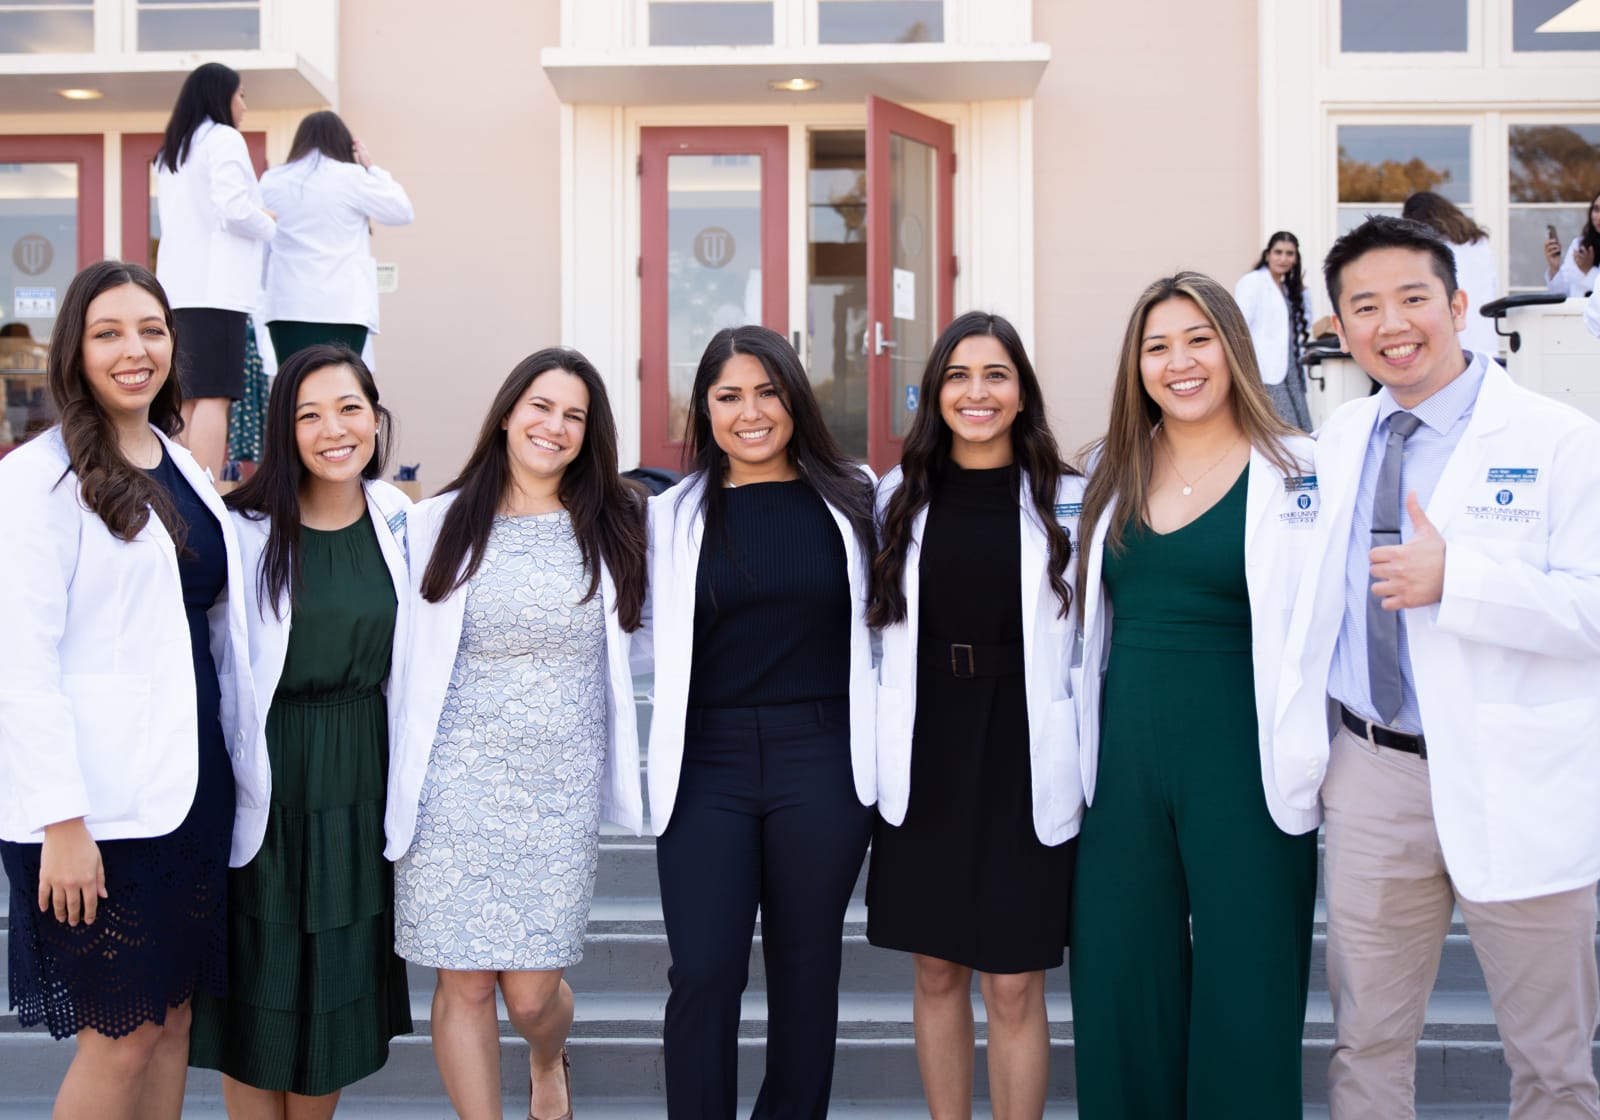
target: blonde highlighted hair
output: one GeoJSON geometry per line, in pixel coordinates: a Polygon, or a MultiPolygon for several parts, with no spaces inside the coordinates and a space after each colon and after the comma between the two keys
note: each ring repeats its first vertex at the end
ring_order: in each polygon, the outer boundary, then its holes
{"type": "MultiPolygon", "coordinates": [[[[1232,378],[1229,402],[1236,422],[1254,449],[1268,458],[1287,478],[1304,473],[1284,441],[1298,432],[1277,416],[1263,384],[1248,326],[1231,294],[1215,280],[1198,272],[1186,271],[1154,281],[1139,297],[1130,316],[1121,349],[1107,434],[1088,450],[1092,463],[1080,524],[1087,541],[1105,515],[1115,510],[1106,537],[1106,547],[1120,553],[1127,527],[1146,510],[1153,464],[1155,429],[1163,413],[1145,389],[1141,372],[1142,341],[1148,317],[1155,306],[1177,298],[1192,300],[1216,331],[1232,378]]],[[[1077,570],[1077,594],[1083,595],[1088,563],[1080,563],[1077,570]]]]}

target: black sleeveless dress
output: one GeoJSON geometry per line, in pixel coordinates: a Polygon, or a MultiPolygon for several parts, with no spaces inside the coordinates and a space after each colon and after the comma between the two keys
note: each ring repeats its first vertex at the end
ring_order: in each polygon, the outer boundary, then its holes
{"type": "Polygon", "coordinates": [[[70,927],[37,909],[41,845],[0,842],[0,853],[10,885],[9,996],[22,1027],[45,1024],[54,1038],[65,1038],[85,1027],[114,1038],[125,1036],[146,1022],[164,1023],[167,1010],[188,1000],[197,988],[225,995],[227,978],[227,871],[235,806],[234,778],[220,722],[220,693],[217,670],[210,651],[207,612],[227,588],[227,559],[221,526],[164,450],[161,464],[148,475],[169,492],[188,533],[179,564],[196,687],[198,726],[198,780],[194,803],[178,829],[162,837],[102,841],[99,845],[108,897],[100,902],[95,924],[70,927]]]}
{"type": "Polygon", "coordinates": [[[1022,644],[1020,477],[1015,467],[969,471],[947,463],[929,508],[920,555],[919,654],[908,811],[900,827],[876,821],[867,889],[868,939],[874,945],[932,956],[988,973],[1035,972],[1061,965],[1067,936],[1076,840],[1049,848],[1038,841],[1033,822],[1029,727],[1023,674],[959,679],[951,673],[948,646],[953,642],[992,646],[1022,644]]]}

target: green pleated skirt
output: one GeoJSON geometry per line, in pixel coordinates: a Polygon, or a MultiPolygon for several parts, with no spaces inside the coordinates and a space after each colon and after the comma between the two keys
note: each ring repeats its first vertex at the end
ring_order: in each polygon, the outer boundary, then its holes
{"type": "Polygon", "coordinates": [[[196,995],[190,1064],[215,1069],[256,1088],[310,1095],[331,1093],[376,1071],[386,1062],[390,1037],[412,1030],[404,963],[393,952],[392,873],[382,854],[387,751],[381,692],[312,704],[275,701],[268,719],[268,738],[275,789],[262,848],[254,860],[230,874],[230,991],[226,1001],[196,995]]]}

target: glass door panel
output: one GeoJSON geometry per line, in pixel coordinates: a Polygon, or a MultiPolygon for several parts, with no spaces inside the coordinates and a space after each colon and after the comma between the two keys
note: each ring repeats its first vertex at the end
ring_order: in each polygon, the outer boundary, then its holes
{"type": "Polygon", "coordinates": [[[724,328],[758,322],[785,334],[787,249],[784,241],[786,136],[783,128],[644,129],[642,137],[641,324],[642,464],[681,469],[684,438],[691,411],[690,390],[707,340],[724,328]]]}
{"type": "Polygon", "coordinates": [[[898,462],[901,445],[914,411],[924,403],[917,399],[922,370],[939,331],[953,316],[953,127],[877,97],[868,98],[867,182],[868,190],[867,288],[869,330],[866,345],[869,367],[869,440],[871,465],[880,472],[898,462]]]}
{"type": "Polygon", "coordinates": [[[47,344],[66,290],[77,270],[100,257],[103,246],[103,162],[101,137],[97,136],[0,136],[0,382],[5,398],[0,418],[0,453],[53,424],[55,416],[44,381],[47,344]]]}
{"type": "Polygon", "coordinates": [[[845,452],[865,461],[868,453],[868,425],[866,249],[867,213],[865,132],[860,130],[812,131],[808,183],[808,271],[807,320],[809,375],[826,422],[845,452]]]}

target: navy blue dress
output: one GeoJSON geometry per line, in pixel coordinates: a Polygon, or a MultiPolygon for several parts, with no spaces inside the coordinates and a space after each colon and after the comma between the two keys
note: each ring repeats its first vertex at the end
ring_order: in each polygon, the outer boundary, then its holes
{"type": "Polygon", "coordinates": [[[114,1038],[125,1036],[146,1022],[164,1023],[167,1010],[189,999],[197,987],[220,996],[226,993],[227,963],[226,891],[228,859],[235,808],[234,779],[220,722],[220,693],[217,670],[210,651],[207,611],[227,589],[226,551],[221,527],[164,450],[161,464],[147,474],[169,493],[188,533],[178,561],[190,634],[198,713],[198,781],[194,803],[178,829],[162,837],[100,841],[108,897],[100,902],[95,924],[70,927],[37,908],[41,845],[0,842],[0,854],[10,883],[9,1000],[24,1028],[44,1023],[55,1038],[65,1038],[85,1027],[114,1038]]]}

